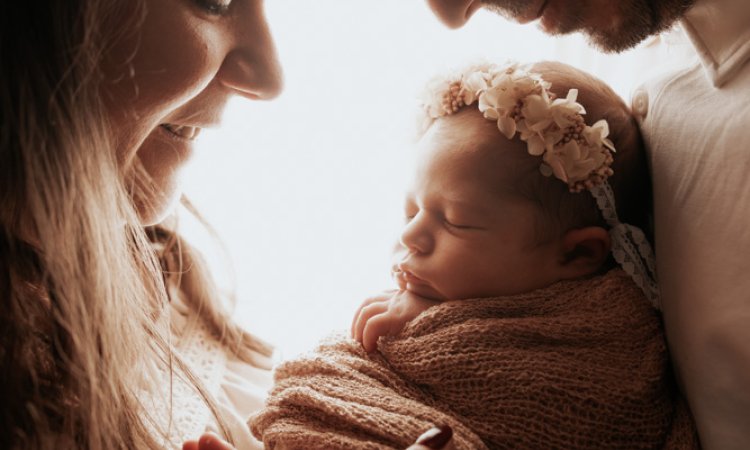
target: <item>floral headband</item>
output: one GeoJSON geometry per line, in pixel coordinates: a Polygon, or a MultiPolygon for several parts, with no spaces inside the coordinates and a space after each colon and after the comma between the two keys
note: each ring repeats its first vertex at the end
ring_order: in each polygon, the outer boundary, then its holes
{"type": "Polygon", "coordinates": [[[611,168],[615,146],[607,137],[609,133],[608,123],[603,119],[590,126],[584,122],[585,108],[577,101],[578,89],[570,89],[565,98],[557,98],[549,91],[550,83],[542,79],[541,74],[530,72],[515,62],[504,65],[488,64],[470,67],[457,75],[435,79],[427,87],[422,103],[430,121],[458,112],[463,107],[476,103],[485,118],[497,122],[498,129],[509,140],[517,134],[527,144],[528,154],[542,157],[541,172],[544,176],[554,176],[567,184],[571,192],[578,193],[587,190],[593,195],[604,218],[610,227],[612,242],[612,255],[643,291],[655,307],[659,308],[659,294],[656,278],[653,252],[641,229],[629,224],[622,224],[617,216],[614,194],[606,179],[614,173],[611,168]]]}
{"type": "Polygon", "coordinates": [[[427,115],[433,119],[455,113],[462,107],[478,102],[478,107],[486,119],[496,121],[499,131],[510,140],[518,133],[521,140],[527,143],[529,155],[542,156],[543,162],[540,169],[545,176],[553,175],[567,184],[572,192],[579,192],[603,183],[611,174],[612,154],[615,150],[613,143],[608,139],[609,129],[606,120],[601,120],[591,126],[586,125],[583,117],[586,109],[576,101],[578,90],[571,89],[565,98],[557,98],[549,92],[550,84],[542,79],[540,75],[528,72],[516,63],[503,66],[491,65],[473,68],[456,78],[435,80],[428,87],[424,105],[427,115]]]}

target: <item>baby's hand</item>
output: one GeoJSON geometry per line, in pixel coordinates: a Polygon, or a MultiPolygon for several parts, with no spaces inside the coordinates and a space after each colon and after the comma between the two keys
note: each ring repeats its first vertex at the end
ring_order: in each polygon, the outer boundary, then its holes
{"type": "Polygon", "coordinates": [[[203,434],[198,441],[191,440],[184,443],[182,449],[185,450],[234,450],[234,448],[227,442],[221,439],[220,437],[213,433],[208,432],[203,434]]]}
{"type": "Polygon", "coordinates": [[[415,318],[422,312],[441,302],[420,297],[406,290],[391,290],[365,300],[355,314],[351,331],[352,337],[361,343],[367,352],[376,350],[378,338],[381,336],[398,334],[406,324],[415,318]]]}

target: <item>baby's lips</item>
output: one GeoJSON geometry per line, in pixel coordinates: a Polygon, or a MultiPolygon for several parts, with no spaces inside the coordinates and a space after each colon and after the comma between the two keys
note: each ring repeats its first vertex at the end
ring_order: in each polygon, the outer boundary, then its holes
{"type": "Polygon", "coordinates": [[[413,266],[409,265],[405,260],[400,262],[397,266],[397,270],[401,273],[401,275],[405,280],[409,281],[413,281],[424,282],[421,278],[414,274],[413,266]]]}
{"type": "Polygon", "coordinates": [[[392,277],[399,287],[402,290],[406,289],[406,282],[405,273],[400,269],[399,265],[395,264],[392,267],[391,273],[392,277]]]}

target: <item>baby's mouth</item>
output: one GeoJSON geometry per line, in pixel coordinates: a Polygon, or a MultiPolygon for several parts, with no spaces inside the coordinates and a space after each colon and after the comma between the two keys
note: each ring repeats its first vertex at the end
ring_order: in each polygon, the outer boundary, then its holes
{"type": "Polygon", "coordinates": [[[171,135],[176,138],[184,140],[193,141],[197,138],[200,133],[202,129],[198,127],[195,127],[183,125],[178,125],[166,123],[159,125],[164,129],[171,135]]]}
{"type": "Polygon", "coordinates": [[[427,284],[426,281],[419,277],[413,274],[411,271],[407,270],[403,270],[404,276],[407,282],[414,284],[427,284]]]}

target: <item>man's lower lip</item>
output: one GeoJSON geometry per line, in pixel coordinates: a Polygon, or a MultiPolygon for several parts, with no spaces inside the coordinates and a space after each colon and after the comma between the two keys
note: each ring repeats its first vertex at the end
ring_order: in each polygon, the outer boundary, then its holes
{"type": "Polygon", "coordinates": [[[560,12],[554,7],[549,7],[550,0],[545,0],[544,4],[539,15],[539,26],[541,30],[547,33],[556,33],[560,27],[560,12]]]}
{"type": "Polygon", "coordinates": [[[545,12],[547,8],[549,1],[550,0],[544,0],[537,14],[537,17],[538,19],[543,18],[545,12]]]}
{"type": "Polygon", "coordinates": [[[525,16],[515,17],[516,21],[521,24],[525,24],[536,20],[541,18],[543,14],[549,0],[543,0],[540,6],[536,10],[528,11],[532,13],[525,16]]]}
{"type": "Polygon", "coordinates": [[[539,26],[545,31],[549,32],[554,30],[555,25],[555,21],[554,17],[550,17],[549,10],[548,5],[549,7],[550,0],[545,0],[537,15],[537,19],[539,19],[539,26]]]}

